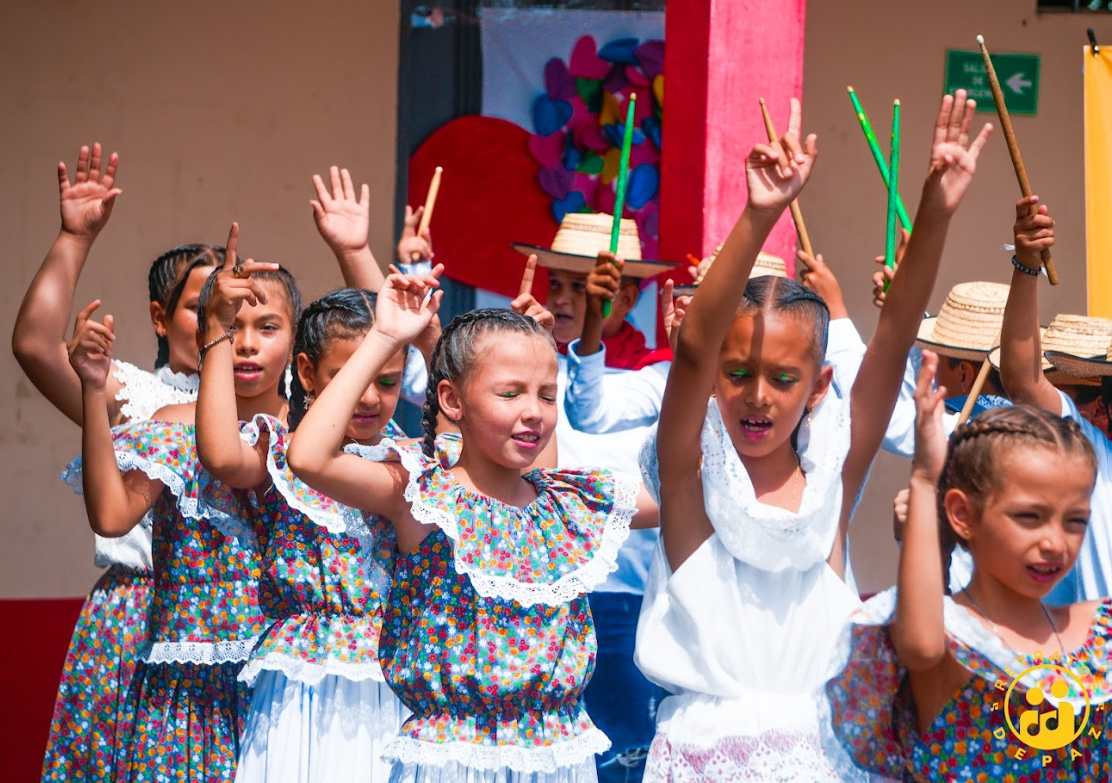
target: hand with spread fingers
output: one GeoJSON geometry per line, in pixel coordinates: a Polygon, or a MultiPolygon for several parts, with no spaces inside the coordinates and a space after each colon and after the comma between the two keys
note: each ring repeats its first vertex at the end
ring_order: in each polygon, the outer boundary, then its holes
{"type": "Polygon", "coordinates": [[[376,310],[376,319],[373,331],[392,340],[400,346],[414,342],[429,326],[430,322],[437,316],[443,293],[439,288],[443,265],[437,265],[427,274],[402,274],[392,267],[392,272],[386,279],[377,297],[376,310]]]}
{"type": "Polygon", "coordinates": [[[316,225],[322,237],[336,255],[354,253],[362,250],[368,246],[370,200],[368,184],[362,184],[357,198],[352,178],[348,169],[332,166],[329,170],[331,193],[320,175],[313,175],[313,183],[318,198],[311,201],[316,225]]]}
{"type": "Polygon", "coordinates": [[[528,257],[519,290],[519,294],[510,304],[511,309],[515,312],[532,318],[550,333],[555,325],[555,318],[551,312],[537,301],[532,293],[537,257],[534,253],[528,257]]]}
{"type": "Polygon", "coordinates": [[[100,323],[91,317],[100,306],[102,301],[98,299],[83,308],[76,318],[73,335],[66,345],[70,364],[81,381],[83,388],[103,390],[106,386],[112,363],[112,345],[115,340],[113,315],[105,315],[100,323]]]}
{"type": "Polygon", "coordinates": [[[102,148],[100,142],[95,142],[91,149],[87,146],[81,146],[74,179],[71,184],[65,162],[59,162],[58,169],[62,231],[90,241],[96,237],[110,218],[116,199],[122,192],[115,184],[119,156],[114,151],[109,157],[102,176],[102,148]]]}
{"type": "Polygon", "coordinates": [[[801,141],[801,105],[797,99],[792,98],[788,131],[775,142],[757,144],[750,153],[746,162],[747,181],[749,190],[749,206],[754,210],[780,213],[797,197],[810,177],[817,155],[817,137],[812,133],[801,141]]]}
{"type": "Polygon", "coordinates": [[[237,314],[245,302],[252,307],[268,301],[265,288],[258,280],[251,278],[253,273],[275,271],[279,268],[278,264],[257,262],[250,259],[241,263],[237,254],[239,230],[238,223],[233,223],[228,236],[223,267],[217,272],[214,290],[205,314],[208,334],[218,334],[232,331],[237,314]]]}
{"type": "Polygon", "coordinates": [[[993,125],[986,123],[976,137],[970,143],[970,129],[976,110],[976,101],[967,99],[966,90],[958,90],[954,96],[944,96],[935,125],[930,164],[926,178],[920,210],[926,207],[945,215],[950,215],[958,208],[973,179],[978,158],[993,130],[993,125]]]}

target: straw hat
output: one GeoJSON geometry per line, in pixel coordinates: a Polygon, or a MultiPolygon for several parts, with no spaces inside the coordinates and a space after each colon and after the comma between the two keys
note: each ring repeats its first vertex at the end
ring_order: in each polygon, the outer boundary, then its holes
{"type": "MultiPolygon", "coordinates": [[[[750,279],[763,276],[788,277],[786,264],[784,260],[771,254],[761,251],[749,275],[750,279]]],[[[721,250],[723,245],[720,244],[714,251],[711,256],[702,262],[697,277],[693,285],[678,286],[674,288],[674,296],[693,294],[705,277],[721,250]]]]}
{"type": "MultiPolygon", "coordinates": [[[[1044,343],[1044,358],[1055,368],[1069,377],[1069,381],[1073,383],[1088,381],[1092,384],[1099,383],[1101,378],[1112,376],[1112,340],[1107,332],[1092,336],[1091,342],[1079,345],[1071,349],[1050,348],[1044,343]],[[1104,347],[1096,348],[1099,339],[1104,347]]],[[[1106,319],[1089,317],[1088,321],[1095,322],[1093,329],[1095,330],[1109,323],[1106,319]]]]}
{"type": "Polygon", "coordinates": [[[945,356],[972,361],[982,361],[997,344],[1002,324],[1009,288],[1006,284],[978,281],[958,284],[951,289],[937,316],[924,318],[919,328],[916,344],[945,356]]]}
{"type": "MultiPolygon", "coordinates": [[[[1095,385],[1095,380],[1069,376],[1054,366],[1046,357],[1047,353],[1063,354],[1073,357],[1096,357],[1104,355],[1112,340],[1112,320],[1096,317],[1066,314],[1059,314],[1053,319],[1049,327],[1040,328],[1041,346],[1044,352],[1042,363],[1043,372],[1054,385],[1095,385]]],[[[1000,348],[995,348],[989,356],[990,364],[998,371],[1000,364],[1000,348]]]]}
{"type": "MultiPolygon", "coordinates": [[[[587,274],[596,266],[598,253],[609,249],[613,219],[611,215],[596,213],[569,213],[564,216],[550,249],[522,243],[512,243],[512,247],[525,255],[537,254],[538,264],[544,267],[587,274]]],[[[678,265],[673,262],[642,260],[641,247],[636,221],[623,218],[620,223],[618,248],[615,255],[624,260],[622,275],[635,278],[653,277],[678,265]]]]}

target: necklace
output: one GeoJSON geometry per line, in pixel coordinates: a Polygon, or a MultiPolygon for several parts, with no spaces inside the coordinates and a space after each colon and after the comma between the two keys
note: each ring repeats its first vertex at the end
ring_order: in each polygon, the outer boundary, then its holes
{"type": "MultiPolygon", "coordinates": [[[[1003,644],[1010,650],[1018,656],[1019,655],[1004,639],[999,629],[974,599],[969,591],[967,585],[962,591],[976,610],[990,625],[994,633],[1003,644]]],[[[1041,601],[1040,606],[1056,638],[1063,661],[1067,658],[1062,641],[1058,632],[1055,624],[1046,607],[1041,601]]]]}

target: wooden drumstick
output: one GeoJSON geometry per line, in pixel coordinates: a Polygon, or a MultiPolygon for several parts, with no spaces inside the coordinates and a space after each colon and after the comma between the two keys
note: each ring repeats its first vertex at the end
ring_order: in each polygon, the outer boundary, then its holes
{"type": "MultiPolygon", "coordinates": [[[[982,54],[995,104],[1023,197],[1031,197],[1032,191],[1014,132],[1000,84],[982,35],[978,35],[977,40],[982,54]]],[[[1059,279],[1049,248],[1042,251],[1041,258],[1051,285],[1058,285],[1059,279]]],[[[1038,205],[1031,205],[1030,214],[1037,214],[1038,205]]]]}
{"type": "Polygon", "coordinates": [[[991,366],[987,355],[982,364],[972,387],[959,415],[956,426],[960,426],[967,422],[986,382],[991,366]]]}
{"type": "MultiPolygon", "coordinates": [[[[814,254],[797,199],[793,200],[790,205],[791,212],[803,251],[813,258],[814,254]]],[[[762,111],[769,143],[775,142],[778,138],[764,99],[760,97],[759,101],[762,111]]]]}
{"type": "MultiPolygon", "coordinates": [[[[417,233],[418,237],[422,236],[429,227],[434,209],[440,185],[443,168],[438,166],[435,170],[431,180],[422,216],[417,233]]],[[[419,252],[413,251],[411,254],[411,260],[416,261],[421,257],[419,252]]]]}

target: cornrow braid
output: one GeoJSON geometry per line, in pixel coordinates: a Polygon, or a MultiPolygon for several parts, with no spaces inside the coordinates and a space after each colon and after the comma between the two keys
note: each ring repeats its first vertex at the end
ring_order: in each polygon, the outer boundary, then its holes
{"type": "MultiPolygon", "coordinates": [[[[223,263],[225,249],[221,247],[195,243],[178,246],[162,254],[152,262],[148,275],[149,300],[160,304],[167,318],[172,317],[178,305],[189,275],[198,267],[217,266],[223,263]]],[[[165,337],[158,336],[158,352],[155,364],[156,369],[165,366],[169,361],[169,343],[165,337]]]]}
{"type": "Polygon", "coordinates": [[[821,367],[826,355],[830,317],[828,306],[818,294],[790,278],[771,276],[760,276],[749,279],[744,292],[740,312],[755,311],[762,313],[785,313],[811,322],[814,336],[812,352],[817,364],[821,367]]]}
{"type": "Polygon", "coordinates": [[[293,351],[295,362],[292,374],[288,418],[289,430],[294,431],[308,410],[308,396],[296,367],[296,357],[305,353],[315,370],[333,340],[362,337],[373,326],[376,295],[368,290],[345,288],[331,292],[310,304],[302,313],[298,321],[293,351]]]}
{"type": "Polygon", "coordinates": [[[960,542],[950,523],[944,504],[945,496],[950,489],[960,489],[978,512],[982,511],[993,491],[1000,486],[999,459],[1009,449],[1020,445],[1037,446],[1083,457],[1095,476],[1097,468],[1096,457],[1091,444],[1076,421],[1027,405],[991,409],[954,431],[949,440],[946,459],[939,477],[937,498],[940,542],[943,557],[945,589],[949,595],[949,573],[953,550],[960,542]]]}
{"type": "Polygon", "coordinates": [[[424,453],[431,458],[435,455],[436,430],[440,411],[438,388],[441,381],[447,380],[454,384],[461,384],[477,363],[477,347],[481,337],[489,333],[503,333],[543,339],[555,350],[555,344],[550,333],[533,319],[508,310],[488,308],[475,310],[456,317],[443,331],[431,358],[425,404],[422,419],[424,434],[422,446],[424,453]]]}

